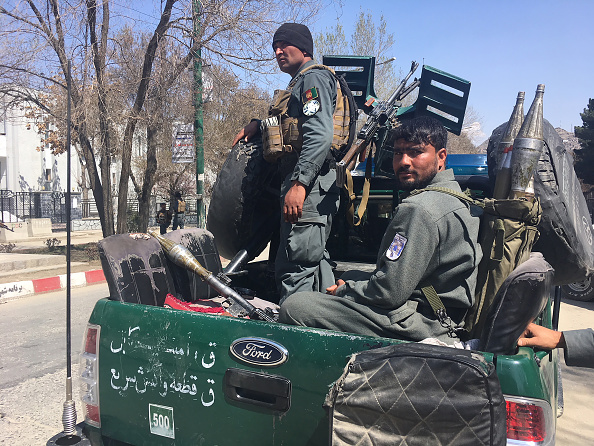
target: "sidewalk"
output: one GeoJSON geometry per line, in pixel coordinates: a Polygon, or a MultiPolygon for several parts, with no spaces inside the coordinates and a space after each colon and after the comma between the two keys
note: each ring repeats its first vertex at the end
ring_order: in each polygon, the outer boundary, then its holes
{"type": "MultiPolygon", "coordinates": [[[[51,236],[29,237],[20,240],[10,241],[16,245],[11,253],[0,253],[0,263],[2,267],[0,271],[0,303],[36,293],[55,291],[66,287],[66,255],[21,253],[24,250],[47,247],[46,240],[53,238],[60,240],[59,246],[66,246],[67,238],[67,232],[55,232],[51,236]],[[30,280],[15,280],[15,278],[26,278],[31,277],[30,280]]],[[[71,262],[71,287],[77,287],[100,282],[105,280],[102,270],[98,266],[98,262],[71,262]]],[[[72,231],[71,236],[71,246],[96,242],[104,238],[100,229],[93,231],[72,231]]]]}
{"type": "MultiPolygon", "coordinates": [[[[58,274],[62,271],[65,272],[66,264],[66,259],[64,255],[24,254],[18,252],[25,249],[46,247],[45,241],[51,237],[31,237],[20,241],[14,241],[16,246],[12,253],[0,253],[0,299],[0,303],[37,293],[55,291],[66,288],[66,274],[58,274]],[[32,278],[28,280],[13,280],[17,276],[24,277],[40,276],[40,278],[32,278]]],[[[80,287],[105,281],[105,277],[99,263],[94,261],[95,266],[82,262],[71,262],[71,287],[80,287]]],[[[102,231],[78,231],[71,233],[71,245],[95,243],[103,238],[102,231]]],[[[61,240],[60,246],[66,246],[66,232],[53,233],[52,237],[61,240]]],[[[267,259],[269,247],[267,247],[254,261],[267,259]]],[[[221,258],[223,267],[227,265],[230,261],[221,258]]]]}

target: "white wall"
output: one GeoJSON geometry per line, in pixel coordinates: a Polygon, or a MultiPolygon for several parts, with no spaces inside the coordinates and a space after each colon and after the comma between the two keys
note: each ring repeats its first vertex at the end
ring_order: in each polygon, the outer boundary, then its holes
{"type": "MultiPolygon", "coordinates": [[[[55,156],[48,150],[37,151],[37,147],[41,147],[41,138],[33,121],[25,117],[25,113],[23,109],[17,107],[6,110],[5,134],[0,134],[0,188],[11,190],[15,192],[28,191],[51,190],[65,191],[67,180],[67,155],[63,154],[55,156]],[[46,181],[46,169],[50,169],[51,173],[50,182],[46,181]]],[[[72,146],[71,154],[72,182],[72,192],[80,191],[76,180],[80,175],[81,167],[75,150],[72,146]]]]}

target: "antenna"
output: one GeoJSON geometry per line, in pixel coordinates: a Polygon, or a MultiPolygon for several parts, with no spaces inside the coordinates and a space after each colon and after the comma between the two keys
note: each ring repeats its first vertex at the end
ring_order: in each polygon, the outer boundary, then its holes
{"type": "Polygon", "coordinates": [[[71,208],[72,204],[71,199],[71,63],[69,59],[67,66],[67,130],[66,141],[67,163],[66,209],[66,228],[67,232],[66,263],[67,267],[66,278],[66,355],[67,366],[66,387],[66,400],[63,405],[62,422],[64,430],[49,440],[46,445],[90,445],[90,441],[84,437],[76,425],[77,416],[76,412],[75,403],[72,397],[71,354],[71,208]]]}

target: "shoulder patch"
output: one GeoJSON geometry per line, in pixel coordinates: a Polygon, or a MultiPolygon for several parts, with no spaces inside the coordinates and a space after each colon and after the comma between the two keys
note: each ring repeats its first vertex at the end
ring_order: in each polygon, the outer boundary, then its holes
{"type": "Polygon", "coordinates": [[[302,96],[302,100],[303,104],[306,104],[307,102],[318,98],[318,94],[317,89],[316,87],[313,87],[303,93],[302,96]]]}
{"type": "Polygon", "coordinates": [[[396,234],[391,244],[388,248],[386,252],[386,257],[390,260],[397,260],[400,256],[403,251],[405,246],[407,242],[407,238],[397,233],[396,234]]]}
{"type": "Polygon", "coordinates": [[[316,98],[305,103],[303,107],[303,114],[307,116],[313,116],[320,108],[320,103],[316,98]]]}

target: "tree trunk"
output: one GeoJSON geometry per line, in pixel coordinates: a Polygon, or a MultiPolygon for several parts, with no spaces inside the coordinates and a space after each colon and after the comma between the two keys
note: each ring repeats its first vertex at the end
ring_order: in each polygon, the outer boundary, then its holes
{"type": "Polygon", "coordinates": [[[117,233],[123,233],[127,232],[126,212],[127,208],[128,186],[131,170],[131,160],[133,139],[135,127],[146,98],[153,65],[157,48],[162,37],[170,26],[170,21],[172,8],[177,0],[167,0],[164,7],[160,20],[147,47],[144,57],[141,80],[138,87],[134,105],[129,116],[125,131],[124,136],[121,158],[122,162],[118,193],[118,210],[117,233]]]}
{"type": "MultiPolygon", "coordinates": [[[[114,234],[113,221],[113,212],[110,219],[107,218],[106,211],[104,204],[104,191],[97,167],[92,147],[84,131],[79,131],[79,140],[86,163],[86,167],[89,173],[89,181],[93,193],[101,224],[103,236],[106,237],[114,234]]],[[[84,124],[78,127],[84,128],[84,124]]]]}
{"type": "Polygon", "coordinates": [[[147,230],[151,210],[150,207],[150,201],[151,193],[155,183],[155,174],[157,170],[157,156],[156,158],[158,142],[157,137],[162,126],[160,124],[150,123],[147,128],[147,159],[142,186],[142,188],[138,197],[139,203],[139,220],[140,232],[146,232],[147,230]]]}

